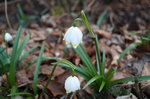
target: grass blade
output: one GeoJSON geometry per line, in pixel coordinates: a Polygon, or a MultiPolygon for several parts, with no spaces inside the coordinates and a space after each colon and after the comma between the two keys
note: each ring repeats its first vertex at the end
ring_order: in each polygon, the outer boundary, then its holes
{"type": "Polygon", "coordinates": [[[102,60],[102,69],[101,67],[102,71],[102,74],[104,74],[105,70],[106,59],[106,55],[103,51],[102,60]]]}
{"type": "Polygon", "coordinates": [[[100,92],[101,92],[105,85],[105,82],[103,80],[100,86],[99,91],[100,92]]]}
{"type": "Polygon", "coordinates": [[[95,67],[92,62],[90,58],[84,49],[81,44],[75,49],[75,50],[77,54],[78,54],[85,65],[86,65],[93,76],[98,74],[97,73],[97,72],[95,67]]]}
{"type": "Polygon", "coordinates": [[[17,49],[16,60],[17,61],[20,56],[21,56],[22,52],[26,45],[30,37],[29,33],[20,44],[19,48],[17,49]]]}
{"type": "Polygon", "coordinates": [[[121,54],[118,60],[119,63],[120,61],[120,60],[124,57],[127,52],[134,48],[138,45],[142,43],[140,42],[135,42],[137,43],[133,43],[128,46],[121,54]]]}
{"type": "Polygon", "coordinates": [[[114,74],[117,70],[117,68],[113,68],[109,69],[109,70],[106,75],[105,79],[106,85],[109,83],[112,78],[114,74]]]}
{"type": "Polygon", "coordinates": [[[17,34],[16,32],[16,36],[13,47],[12,54],[10,62],[9,74],[8,79],[9,79],[9,83],[11,87],[15,85],[15,77],[16,63],[16,57],[18,46],[20,36],[22,28],[22,27],[21,25],[18,29],[17,34]]]}
{"type": "Polygon", "coordinates": [[[135,79],[140,81],[145,80],[150,80],[150,75],[145,75],[147,76],[138,76],[125,78],[120,79],[109,82],[108,86],[111,86],[117,84],[131,81],[135,81],[135,79]]]}
{"type": "Polygon", "coordinates": [[[95,81],[101,77],[103,76],[96,76],[94,77],[87,82],[84,86],[83,89],[84,89],[90,85],[95,81]]]}
{"type": "Polygon", "coordinates": [[[63,60],[60,60],[54,64],[60,64],[61,63],[65,64],[69,66],[73,69],[76,69],[76,66],[74,64],[67,60],[61,59],[63,60]]]}
{"type": "Polygon", "coordinates": [[[19,61],[21,62],[22,61],[29,55],[36,49],[37,49],[38,46],[37,45],[35,46],[30,49],[21,57],[19,61]]]}
{"type": "Polygon", "coordinates": [[[97,25],[100,26],[102,24],[103,20],[107,18],[108,16],[108,10],[106,8],[101,15],[99,17],[97,21],[97,25]]]}
{"type": "Polygon", "coordinates": [[[100,75],[104,75],[105,74],[101,74],[103,73],[101,63],[101,58],[100,53],[99,40],[98,42],[97,34],[95,38],[96,52],[96,59],[98,72],[100,75]]]}
{"type": "Polygon", "coordinates": [[[44,41],[42,44],[42,46],[37,60],[36,67],[34,73],[33,87],[34,94],[35,96],[38,92],[37,88],[38,78],[38,74],[40,67],[42,59],[42,55],[44,51],[45,43],[44,41]]]}
{"type": "Polygon", "coordinates": [[[11,96],[22,95],[33,95],[31,93],[25,92],[18,92],[20,93],[16,93],[7,95],[7,96],[11,96]]]}

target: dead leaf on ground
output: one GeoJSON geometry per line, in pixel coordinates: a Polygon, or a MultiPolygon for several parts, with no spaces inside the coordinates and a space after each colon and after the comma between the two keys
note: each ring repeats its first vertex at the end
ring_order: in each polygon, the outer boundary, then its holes
{"type": "Polygon", "coordinates": [[[130,93],[129,95],[121,96],[117,96],[117,98],[115,99],[138,99],[134,94],[130,93]]]}
{"type": "Polygon", "coordinates": [[[23,84],[28,84],[30,81],[27,75],[25,70],[19,70],[21,71],[17,71],[16,76],[17,84],[19,85],[23,85],[21,84],[25,85],[23,84]]]}
{"type": "Polygon", "coordinates": [[[122,79],[123,78],[130,77],[132,75],[126,72],[121,71],[117,71],[114,75],[112,79],[113,80],[122,79]]]}
{"type": "Polygon", "coordinates": [[[94,32],[101,36],[103,38],[107,39],[111,39],[112,38],[112,34],[113,33],[109,32],[103,30],[98,29],[94,30],[94,32]]]}
{"type": "Polygon", "coordinates": [[[47,89],[47,90],[53,94],[53,96],[63,95],[65,92],[65,90],[62,84],[56,81],[51,81],[48,86],[47,89]]]}
{"type": "MultiPolygon", "coordinates": [[[[54,66],[46,65],[42,65],[40,70],[40,74],[49,75],[50,75],[54,66]]],[[[57,76],[60,75],[66,71],[62,68],[63,67],[57,66],[54,72],[53,76],[57,76]]]]}

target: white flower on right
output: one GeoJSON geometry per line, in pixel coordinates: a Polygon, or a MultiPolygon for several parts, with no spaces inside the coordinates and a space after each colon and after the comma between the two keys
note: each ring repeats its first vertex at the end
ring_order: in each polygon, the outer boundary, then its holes
{"type": "Polygon", "coordinates": [[[70,76],[66,79],[65,84],[66,93],[74,92],[80,89],[80,83],[79,79],[75,76],[70,76]]]}
{"type": "Polygon", "coordinates": [[[13,39],[10,33],[6,33],[4,37],[5,41],[9,42],[10,41],[13,39]]]}
{"type": "Polygon", "coordinates": [[[83,34],[82,34],[81,30],[77,27],[72,26],[72,27],[69,28],[66,32],[64,36],[64,40],[66,41],[66,45],[67,44],[71,43],[72,44],[74,48],[78,48],[77,47],[82,41],[83,34]]]}

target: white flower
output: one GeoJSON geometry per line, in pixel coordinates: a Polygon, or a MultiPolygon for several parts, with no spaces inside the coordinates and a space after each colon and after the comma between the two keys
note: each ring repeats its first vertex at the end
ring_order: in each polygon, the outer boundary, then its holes
{"type": "Polygon", "coordinates": [[[80,89],[80,83],[79,79],[75,76],[70,76],[66,79],[65,84],[66,93],[75,92],[75,91],[80,89]]]}
{"type": "Polygon", "coordinates": [[[80,29],[77,27],[71,26],[73,27],[70,27],[67,31],[64,36],[64,40],[66,41],[66,45],[67,44],[71,43],[75,49],[82,41],[82,39],[83,35],[80,29]]]}
{"type": "Polygon", "coordinates": [[[10,33],[6,33],[4,39],[6,39],[4,40],[8,42],[11,41],[13,39],[10,33]]]}

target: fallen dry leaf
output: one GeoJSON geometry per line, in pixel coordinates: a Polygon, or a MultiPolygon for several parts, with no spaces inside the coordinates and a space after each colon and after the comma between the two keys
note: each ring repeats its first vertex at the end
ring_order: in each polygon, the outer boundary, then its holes
{"type": "Polygon", "coordinates": [[[93,31],[102,37],[102,38],[111,39],[112,38],[112,34],[113,33],[102,30],[97,29],[93,31]]]}
{"type": "Polygon", "coordinates": [[[129,95],[121,96],[117,96],[117,98],[115,99],[138,99],[136,96],[131,93],[129,95]]]}
{"type": "Polygon", "coordinates": [[[47,89],[47,90],[53,94],[53,96],[63,95],[65,92],[65,90],[62,84],[58,82],[54,81],[51,81],[48,86],[47,89]]]}
{"type": "MultiPolygon", "coordinates": [[[[50,75],[54,66],[46,65],[42,65],[40,70],[40,74],[49,75],[50,75]]],[[[62,68],[63,67],[57,66],[54,72],[53,76],[57,76],[60,75],[66,71],[62,68]]]]}
{"type": "Polygon", "coordinates": [[[28,84],[30,81],[27,75],[25,70],[19,70],[21,71],[17,71],[16,74],[16,80],[18,85],[23,85],[21,84],[25,85],[23,84],[28,84]]]}

